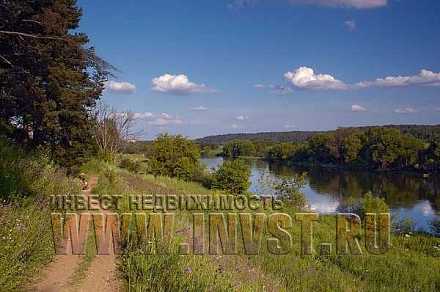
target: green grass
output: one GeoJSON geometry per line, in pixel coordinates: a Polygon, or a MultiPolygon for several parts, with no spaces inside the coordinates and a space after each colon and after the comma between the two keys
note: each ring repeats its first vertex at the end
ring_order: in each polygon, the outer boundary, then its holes
{"type": "MultiPolygon", "coordinates": [[[[327,291],[331,290],[354,291],[440,291],[440,239],[420,234],[408,237],[392,235],[392,248],[383,255],[368,254],[363,247],[363,255],[359,256],[351,255],[345,256],[333,254],[329,256],[302,256],[300,252],[300,228],[297,223],[290,231],[294,236],[292,252],[284,256],[274,256],[267,253],[252,257],[253,262],[260,266],[265,272],[280,276],[288,290],[293,289],[303,291],[327,291]]],[[[336,229],[334,216],[320,216],[320,220],[314,227],[314,249],[319,253],[319,243],[324,242],[335,242],[336,229]]],[[[293,210],[288,211],[293,214],[293,210]]]]}
{"type": "Polygon", "coordinates": [[[52,164],[44,155],[36,153],[26,154],[12,146],[0,141],[0,184],[6,182],[8,186],[0,185],[1,198],[0,207],[0,286],[2,291],[9,291],[20,290],[29,285],[29,281],[37,275],[40,268],[51,260],[54,254],[54,245],[52,239],[51,223],[49,206],[49,195],[79,194],[80,190],[80,185],[78,180],[67,177],[65,173],[52,164]]]}
{"type": "MultiPolygon", "coordinates": [[[[162,243],[161,249],[168,249],[172,253],[147,255],[144,252],[147,247],[145,242],[131,242],[126,245],[120,258],[120,270],[127,288],[131,291],[229,291],[233,290],[248,291],[256,291],[261,285],[256,281],[249,281],[238,284],[232,280],[235,276],[233,272],[233,267],[228,267],[220,272],[218,263],[213,261],[213,257],[188,255],[183,257],[177,253],[177,242],[162,243]]],[[[187,182],[172,178],[130,173],[126,170],[115,168],[113,173],[104,170],[98,171],[99,181],[93,192],[98,194],[111,193],[122,190],[123,194],[141,193],[154,194],[213,194],[213,192],[204,188],[197,183],[187,182]],[[119,184],[112,184],[113,176],[119,184]]],[[[181,230],[188,226],[187,213],[183,212],[177,214],[176,230],[181,230]]],[[[176,240],[186,240],[185,236],[179,236],[176,240]]]]}
{"type": "Polygon", "coordinates": [[[49,212],[44,208],[42,208],[35,202],[28,200],[19,204],[0,207],[0,285],[2,291],[10,291],[21,290],[37,272],[41,266],[49,262],[54,254],[49,212]]]}
{"type": "MultiPolygon", "coordinates": [[[[174,253],[166,255],[143,255],[141,246],[132,246],[127,248],[122,257],[121,270],[128,287],[134,291],[212,291],[233,290],[250,291],[261,290],[264,283],[257,281],[257,274],[253,281],[239,275],[242,271],[235,271],[233,264],[237,261],[248,261],[249,268],[261,271],[268,278],[281,283],[277,288],[288,291],[296,290],[301,291],[438,291],[440,287],[440,239],[422,234],[407,236],[392,235],[392,249],[385,254],[379,256],[365,253],[361,256],[338,256],[334,254],[327,256],[301,256],[300,241],[300,225],[295,223],[290,232],[293,236],[293,249],[288,255],[276,256],[267,253],[264,244],[260,255],[248,257],[244,256],[233,256],[227,261],[225,269],[219,270],[219,264],[210,256],[180,256],[174,253]],[[244,281],[237,286],[237,279],[244,281]]],[[[116,170],[118,177],[128,191],[133,192],[164,194],[215,194],[196,183],[190,183],[167,177],[158,177],[130,173],[124,170],[116,170]]],[[[320,222],[315,226],[314,235],[315,250],[319,251],[319,243],[324,242],[334,242],[336,233],[335,218],[331,216],[320,216],[320,222]]],[[[293,215],[296,209],[287,207],[282,211],[293,215]]],[[[179,216],[181,227],[187,223],[185,216],[179,216]]],[[[173,250],[175,244],[167,247],[173,250]]]]}
{"type": "MultiPolygon", "coordinates": [[[[334,254],[327,256],[302,256],[300,248],[300,225],[294,221],[293,227],[289,230],[293,237],[293,249],[288,255],[276,256],[269,254],[263,242],[260,256],[181,256],[176,253],[177,242],[165,243],[160,247],[174,252],[166,254],[147,255],[143,252],[145,248],[145,241],[126,245],[119,259],[119,268],[127,290],[136,291],[260,291],[272,281],[279,290],[292,291],[440,291],[440,238],[419,234],[409,235],[392,235],[392,247],[388,253],[379,256],[368,254],[364,251],[363,256],[338,256],[334,254]],[[265,280],[260,280],[263,275],[265,280]]],[[[32,160],[21,160],[22,169],[16,172],[23,174],[18,190],[26,190],[26,193],[20,194],[12,201],[4,204],[0,207],[0,285],[2,291],[21,290],[44,264],[48,263],[54,254],[51,233],[49,211],[47,207],[47,197],[52,194],[79,193],[79,185],[77,180],[67,178],[64,174],[49,163],[32,160]]],[[[107,163],[93,160],[82,167],[81,171],[99,177],[98,184],[92,192],[99,195],[144,193],[151,194],[218,194],[196,183],[181,181],[177,179],[132,173],[107,163]]],[[[335,242],[335,218],[330,216],[320,216],[320,222],[315,225],[314,234],[315,250],[319,250],[320,242],[335,242]]],[[[75,279],[82,279],[94,256],[93,240],[88,240],[86,256],[75,274],[75,279]]],[[[177,213],[176,230],[182,230],[189,224],[188,212],[177,213]]],[[[293,215],[296,209],[287,207],[282,211],[293,215]]],[[[180,234],[176,240],[187,240],[187,234],[180,234]]]]}

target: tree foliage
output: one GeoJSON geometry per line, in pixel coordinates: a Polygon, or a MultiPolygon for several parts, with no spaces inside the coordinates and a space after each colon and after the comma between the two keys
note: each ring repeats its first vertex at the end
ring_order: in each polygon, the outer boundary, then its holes
{"type": "Polygon", "coordinates": [[[305,142],[275,143],[265,143],[246,141],[235,141],[224,145],[223,155],[230,157],[240,156],[242,146],[245,142],[247,149],[260,149],[264,147],[263,155],[267,160],[272,161],[333,166],[339,166],[351,168],[359,168],[375,170],[404,170],[431,171],[440,170],[440,138],[434,135],[426,136],[432,138],[421,139],[393,127],[372,127],[370,128],[342,128],[332,132],[315,134],[305,142]],[[248,146],[249,143],[256,147],[248,146]]]}
{"type": "Polygon", "coordinates": [[[255,144],[248,140],[235,140],[237,141],[232,141],[224,145],[222,154],[224,157],[231,158],[236,158],[246,156],[255,156],[256,152],[255,144]]]}
{"type": "Polygon", "coordinates": [[[71,165],[89,151],[92,142],[91,128],[93,121],[90,111],[101,94],[111,66],[97,57],[93,48],[87,46],[88,38],[85,34],[76,32],[81,16],[81,11],[74,0],[12,1],[0,0],[0,134],[28,147],[34,148],[42,146],[50,150],[51,156],[66,165],[71,165]]]}
{"type": "Polygon", "coordinates": [[[232,160],[226,160],[219,168],[214,174],[213,187],[215,188],[224,190],[232,194],[241,194],[246,192],[250,186],[249,178],[251,173],[250,168],[245,162],[239,159],[232,160]]]}
{"type": "Polygon", "coordinates": [[[175,136],[164,134],[156,138],[151,145],[146,155],[148,162],[148,171],[155,175],[159,175],[175,177],[185,180],[191,180],[201,172],[201,168],[199,160],[200,158],[200,150],[198,146],[191,141],[179,135],[175,136]]]}

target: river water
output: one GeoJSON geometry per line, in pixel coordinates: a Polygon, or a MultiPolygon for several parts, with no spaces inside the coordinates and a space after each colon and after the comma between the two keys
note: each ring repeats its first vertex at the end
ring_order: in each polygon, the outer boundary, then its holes
{"type": "MultiPolygon", "coordinates": [[[[257,194],[266,194],[271,193],[266,184],[262,183],[262,176],[267,176],[275,178],[292,176],[306,172],[306,183],[303,191],[312,210],[321,213],[335,213],[343,201],[349,197],[361,197],[368,192],[384,198],[391,209],[393,221],[398,221],[406,219],[410,219],[416,231],[432,232],[432,222],[440,220],[440,176],[434,175],[424,178],[420,176],[400,173],[379,173],[322,169],[305,169],[276,164],[271,164],[265,161],[251,159],[247,161],[251,168],[251,182],[250,191],[257,194]]],[[[223,158],[217,157],[215,158],[203,158],[202,162],[210,169],[214,169],[221,165],[223,158]]]]}

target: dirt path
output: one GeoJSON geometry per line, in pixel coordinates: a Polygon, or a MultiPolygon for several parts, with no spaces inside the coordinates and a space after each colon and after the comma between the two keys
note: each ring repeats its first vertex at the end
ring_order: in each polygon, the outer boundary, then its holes
{"type": "MultiPolygon", "coordinates": [[[[112,254],[110,255],[98,255],[94,257],[85,274],[85,278],[81,279],[79,283],[74,283],[73,279],[76,273],[80,268],[80,264],[84,261],[84,256],[72,255],[70,250],[67,255],[56,255],[54,261],[49,264],[42,273],[42,277],[37,282],[29,291],[49,292],[72,291],[91,291],[96,292],[105,291],[111,292],[122,291],[120,283],[117,277],[116,256],[112,254]]],[[[89,181],[89,188],[81,193],[85,196],[90,196],[92,188],[97,184],[97,177],[91,177],[89,181]]]]}

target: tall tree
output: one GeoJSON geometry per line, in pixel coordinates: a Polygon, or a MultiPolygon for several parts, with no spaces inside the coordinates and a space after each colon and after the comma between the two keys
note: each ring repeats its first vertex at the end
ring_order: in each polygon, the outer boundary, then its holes
{"type": "Polygon", "coordinates": [[[73,0],[0,0],[0,134],[29,147],[43,146],[48,149],[54,158],[68,166],[83,156],[91,142],[91,126],[93,122],[91,111],[101,94],[109,72],[110,66],[97,57],[93,48],[87,47],[88,39],[85,34],[76,32],[81,16],[81,11],[73,0]]]}

